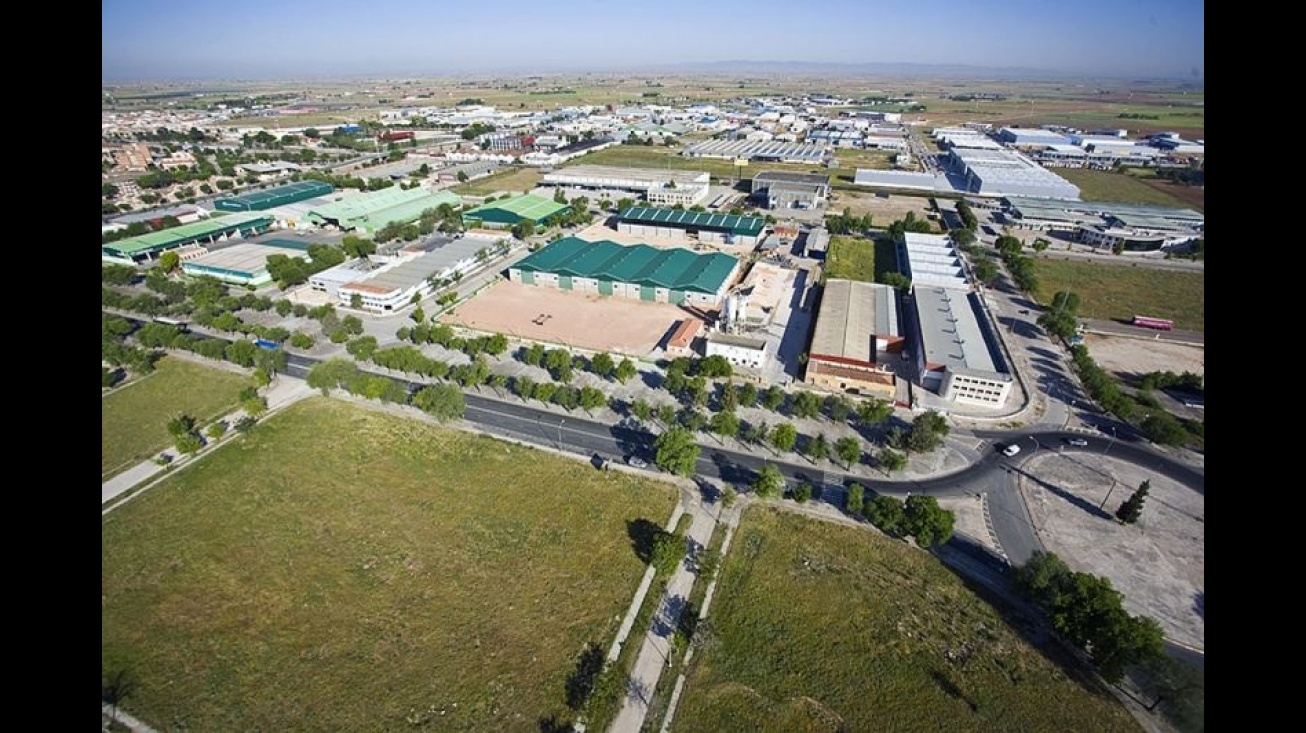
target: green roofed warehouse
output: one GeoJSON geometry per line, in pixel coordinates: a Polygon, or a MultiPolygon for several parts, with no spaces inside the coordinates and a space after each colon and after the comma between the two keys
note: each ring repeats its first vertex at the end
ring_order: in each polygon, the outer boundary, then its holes
{"type": "Polygon", "coordinates": [[[699,241],[731,245],[756,245],[762,237],[765,222],[764,218],[688,211],[676,209],[641,207],[630,207],[620,213],[618,231],[635,235],[661,237],[672,236],[688,236],[699,241]]]}
{"type": "Polygon", "coordinates": [[[569,206],[543,197],[528,194],[513,198],[490,202],[463,213],[463,222],[470,227],[481,227],[503,229],[511,228],[523,219],[528,219],[538,224],[552,216],[564,212],[569,206]]]}
{"type": "Polygon", "coordinates": [[[332,186],[323,182],[312,180],[305,180],[266,190],[251,191],[235,196],[219,198],[214,201],[213,208],[220,211],[239,212],[260,211],[330,194],[335,190],[332,186]]]}
{"type": "Polygon", "coordinates": [[[407,224],[418,221],[423,211],[438,208],[443,204],[449,204],[456,208],[462,205],[461,197],[448,191],[431,192],[420,187],[406,190],[393,187],[348,198],[312,209],[306,214],[309,221],[320,226],[333,226],[343,230],[359,230],[371,234],[392,223],[407,224]]]}
{"type": "Polygon", "coordinates": [[[741,265],[736,257],[717,252],[704,254],[681,248],[657,248],[644,244],[624,245],[609,241],[588,242],[575,237],[568,237],[553,242],[514,264],[509,270],[509,279],[518,283],[616,296],[639,300],[685,304],[708,308],[718,308],[738,274],[741,265]]]}
{"type": "Polygon", "coordinates": [[[207,219],[123,239],[102,245],[102,260],[136,263],[156,259],[162,252],[188,245],[209,243],[235,238],[249,237],[267,232],[274,222],[273,216],[251,213],[238,213],[225,215],[215,215],[207,219]]]}

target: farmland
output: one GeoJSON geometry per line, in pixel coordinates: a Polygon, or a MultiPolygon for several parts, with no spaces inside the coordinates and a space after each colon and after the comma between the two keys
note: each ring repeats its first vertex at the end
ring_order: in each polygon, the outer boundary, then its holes
{"type": "Polygon", "coordinates": [[[1037,298],[1042,303],[1049,303],[1057,291],[1072,291],[1080,297],[1079,315],[1088,318],[1129,320],[1135,313],[1173,320],[1177,329],[1204,331],[1204,273],[1168,270],[1093,262],[1036,258],[1034,262],[1039,284],[1037,298]]]}

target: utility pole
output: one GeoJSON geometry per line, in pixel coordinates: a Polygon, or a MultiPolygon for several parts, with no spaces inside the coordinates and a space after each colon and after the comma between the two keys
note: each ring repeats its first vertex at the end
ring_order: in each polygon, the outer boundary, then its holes
{"type": "Polygon", "coordinates": [[[1106,496],[1101,503],[1098,508],[1102,509],[1108,501],[1110,496],[1118,482],[1113,476],[1112,481],[1112,485],[1109,490],[1106,496]]]}

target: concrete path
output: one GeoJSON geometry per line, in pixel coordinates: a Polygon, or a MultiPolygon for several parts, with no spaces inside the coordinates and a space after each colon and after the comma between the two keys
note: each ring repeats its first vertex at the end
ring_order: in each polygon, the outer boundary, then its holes
{"type": "Polygon", "coordinates": [[[107,733],[110,730],[109,723],[112,714],[114,720],[123,725],[129,728],[135,733],[157,733],[157,731],[119,708],[116,712],[112,710],[111,706],[102,702],[102,730],[107,733]]]}
{"type": "MultiPolygon", "coordinates": [[[[102,506],[134,488],[156,477],[167,470],[186,465],[232,439],[236,432],[230,428],[220,439],[210,440],[201,450],[190,456],[178,456],[175,449],[165,449],[149,459],[121,473],[102,483],[102,506]],[[154,460],[165,453],[174,459],[169,468],[161,465],[154,460]]],[[[279,374],[274,381],[262,391],[268,402],[268,410],[265,416],[313,394],[313,390],[301,379],[279,374]]],[[[242,410],[238,409],[218,419],[226,421],[229,427],[247,414],[242,410]]]]}
{"type": "Polygon", "coordinates": [[[621,709],[609,729],[611,733],[639,733],[645,721],[651,696],[664,669],[669,666],[672,639],[697,576],[695,561],[699,552],[708,547],[716,524],[715,513],[696,502],[689,509],[693,519],[687,534],[688,552],[669,581],[627,683],[627,693],[621,709]]]}

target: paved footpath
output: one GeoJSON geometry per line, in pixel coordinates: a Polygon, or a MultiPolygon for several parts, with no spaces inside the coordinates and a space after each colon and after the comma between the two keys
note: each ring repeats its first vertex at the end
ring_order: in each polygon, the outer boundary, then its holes
{"type": "MultiPolygon", "coordinates": [[[[165,471],[165,467],[154,461],[159,455],[167,454],[175,458],[171,465],[174,470],[209,452],[232,438],[237,432],[229,429],[223,437],[217,440],[210,439],[208,444],[193,456],[177,456],[174,449],[161,450],[149,459],[121,473],[102,483],[102,505],[165,471]]],[[[265,388],[264,392],[268,405],[266,416],[315,392],[303,380],[285,375],[278,375],[274,383],[265,388]]],[[[220,418],[226,421],[229,427],[246,414],[238,409],[220,418]]]]}
{"type": "Polygon", "coordinates": [[[716,525],[715,512],[696,501],[688,508],[693,518],[687,534],[690,549],[670,579],[627,683],[627,693],[621,709],[609,729],[611,733],[638,733],[643,726],[648,710],[649,700],[664,669],[668,666],[671,641],[697,576],[692,564],[698,553],[707,548],[716,525]]]}

